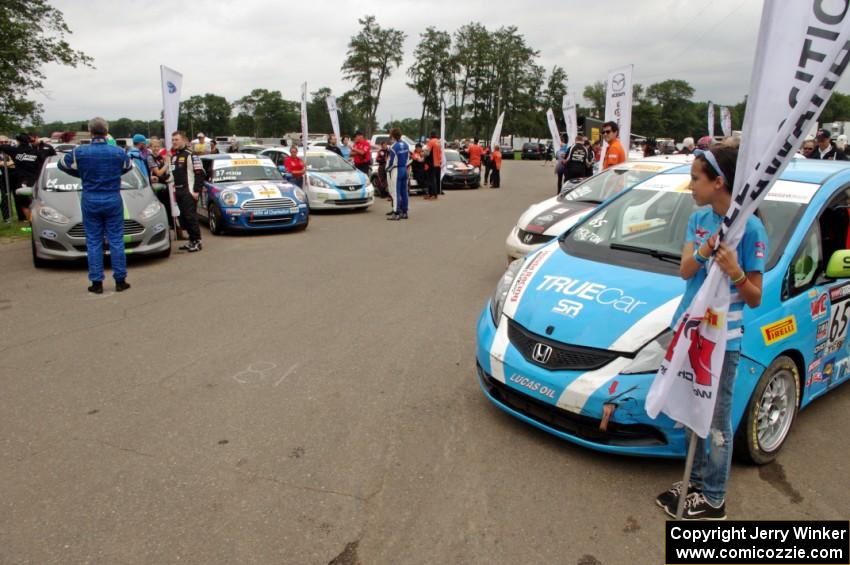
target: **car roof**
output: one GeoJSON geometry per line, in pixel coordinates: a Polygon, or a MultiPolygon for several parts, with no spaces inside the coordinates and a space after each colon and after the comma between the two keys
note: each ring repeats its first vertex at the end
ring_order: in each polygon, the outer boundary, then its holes
{"type": "MultiPolygon", "coordinates": [[[[834,161],[828,160],[824,161],[812,159],[793,159],[783,172],[780,178],[783,180],[816,184],[823,184],[836,174],[850,170],[850,162],[846,161],[834,161]]],[[[691,166],[690,164],[679,166],[665,170],[662,174],[689,174],[691,166]]]]}

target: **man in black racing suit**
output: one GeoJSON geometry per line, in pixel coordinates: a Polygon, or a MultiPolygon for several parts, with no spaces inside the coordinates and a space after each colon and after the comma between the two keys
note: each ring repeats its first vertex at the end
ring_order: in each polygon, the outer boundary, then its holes
{"type": "Polygon", "coordinates": [[[175,197],[180,214],[180,223],[189,234],[189,243],[180,247],[190,252],[196,252],[202,249],[200,229],[196,210],[197,200],[204,186],[205,175],[199,158],[188,149],[188,139],[184,131],[177,131],[172,134],[172,147],[174,152],[172,156],[172,172],[175,190],[175,197]]]}

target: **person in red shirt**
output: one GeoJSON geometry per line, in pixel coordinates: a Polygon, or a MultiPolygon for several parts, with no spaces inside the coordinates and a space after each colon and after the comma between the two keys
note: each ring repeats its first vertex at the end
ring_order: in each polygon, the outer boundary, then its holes
{"type": "Polygon", "coordinates": [[[610,121],[603,124],[603,138],[608,144],[604,157],[604,161],[601,168],[604,170],[612,166],[617,165],[626,161],[626,157],[624,149],[619,139],[619,128],[616,122],[610,121]]]}
{"type": "Polygon", "coordinates": [[[501,151],[499,145],[495,145],[491,157],[492,163],[491,184],[491,188],[500,188],[500,172],[502,161],[501,151]]]}
{"type": "Polygon", "coordinates": [[[442,148],[436,133],[432,131],[430,134],[430,138],[425,147],[425,152],[431,177],[429,185],[429,194],[423,199],[428,200],[437,200],[439,195],[442,193],[441,186],[441,168],[442,148]]]}
{"type": "Polygon", "coordinates": [[[305,166],[303,161],[298,156],[298,151],[297,146],[292,145],[290,152],[290,156],[285,159],[284,166],[287,170],[294,178],[294,183],[301,188],[303,185],[303,179],[305,172],[305,166]]]}
{"type": "Polygon", "coordinates": [[[351,155],[354,166],[368,177],[370,173],[371,157],[371,144],[365,139],[362,131],[357,131],[355,134],[355,140],[351,150],[351,155]]]}
{"type": "Polygon", "coordinates": [[[476,137],[471,145],[469,145],[467,149],[469,164],[479,170],[478,175],[480,184],[480,170],[483,152],[484,152],[483,148],[479,145],[479,141],[476,137]]]}

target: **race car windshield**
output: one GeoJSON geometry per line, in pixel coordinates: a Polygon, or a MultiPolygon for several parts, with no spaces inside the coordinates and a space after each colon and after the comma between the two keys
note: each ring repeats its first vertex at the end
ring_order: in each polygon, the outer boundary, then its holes
{"type": "Polygon", "coordinates": [[[241,165],[239,166],[231,166],[215,169],[213,173],[213,183],[220,183],[237,182],[267,180],[274,181],[283,181],[282,177],[277,169],[271,165],[241,165]]]}
{"type": "MultiPolygon", "coordinates": [[[[635,187],[604,207],[597,210],[563,236],[561,246],[567,253],[588,259],[656,272],[677,273],[689,217],[698,208],[689,189],[689,176],[682,174],[658,175],[635,187]]],[[[771,198],[775,188],[759,208],[760,216],[768,232],[769,254],[767,265],[768,270],[777,262],[787,241],[805,208],[801,202],[786,198],[780,199],[771,198]]],[[[783,190],[789,185],[800,184],[781,181],[783,190]]]]}
{"type": "Polygon", "coordinates": [[[614,195],[658,173],[656,169],[622,169],[610,168],[590,178],[567,192],[562,192],[559,196],[559,200],[566,202],[571,201],[600,203],[614,195]]]}
{"type": "MultiPolygon", "coordinates": [[[[42,190],[49,192],[77,192],[82,190],[81,180],[65,173],[58,168],[55,163],[49,163],[45,170],[45,175],[43,179],[42,190]]],[[[121,178],[121,190],[140,190],[146,185],[145,180],[136,168],[124,174],[121,178]]]]}
{"type": "Polygon", "coordinates": [[[449,162],[465,162],[461,155],[459,153],[455,152],[448,152],[447,150],[446,155],[446,161],[449,162]]]}
{"type": "Polygon", "coordinates": [[[354,167],[335,153],[330,153],[321,155],[307,155],[307,166],[308,170],[316,172],[346,172],[354,170],[354,167]]]}

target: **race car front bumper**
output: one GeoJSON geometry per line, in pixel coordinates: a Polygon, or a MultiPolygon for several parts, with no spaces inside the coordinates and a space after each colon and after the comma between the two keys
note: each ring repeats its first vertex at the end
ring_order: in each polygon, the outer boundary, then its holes
{"type": "Polygon", "coordinates": [[[555,237],[542,234],[532,234],[534,243],[527,244],[521,241],[520,236],[521,229],[516,225],[509,234],[506,240],[506,250],[509,260],[520,259],[544,245],[555,237]]]}
{"type": "Polygon", "coordinates": [[[227,208],[223,210],[225,218],[225,224],[228,229],[236,230],[255,231],[265,231],[279,229],[288,229],[295,228],[307,222],[309,213],[307,207],[302,204],[295,213],[278,214],[274,215],[263,215],[244,210],[237,208],[227,208]]]}
{"type": "Polygon", "coordinates": [[[488,304],[480,316],[477,329],[477,378],[482,390],[491,402],[505,412],[527,423],[573,443],[604,452],[637,456],[666,457],[683,457],[686,451],[685,433],[672,420],[663,414],[653,421],[645,412],[644,401],[655,374],[623,374],[618,371],[631,360],[615,359],[607,366],[595,371],[550,371],[529,362],[507,337],[507,318],[503,316],[498,329],[493,322],[488,304]],[[604,426],[606,405],[613,405],[613,410],[604,426]]]}

